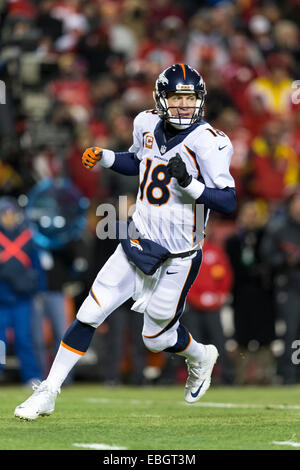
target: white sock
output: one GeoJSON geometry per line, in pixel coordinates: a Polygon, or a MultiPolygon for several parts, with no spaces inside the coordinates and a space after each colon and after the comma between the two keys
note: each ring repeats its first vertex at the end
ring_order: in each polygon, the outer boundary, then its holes
{"type": "Polygon", "coordinates": [[[46,381],[49,387],[53,390],[58,390],[61,386],[69,373],[76,364],[83,354],[79,354],[79,353],[66,347],[61,344],[59,348],[51,368],[46,381]]]}
{"type": "Polygon", "coordinates": [[[191,340],[188,346],[185,350],[178,353],[177,352],[178,355],[186,357],[189,361],[194,362],[200,362],[204,359],[206,358],[206,350],[205,345],[194,340],[192,336],[190,334],[191,340]]]}

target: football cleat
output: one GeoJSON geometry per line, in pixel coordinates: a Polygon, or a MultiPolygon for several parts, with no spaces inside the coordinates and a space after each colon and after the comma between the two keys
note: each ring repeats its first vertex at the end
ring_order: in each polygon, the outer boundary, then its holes
{"type": "Polygon", "coordinates": [[[21,419],[30,420],[34,420],[40,416],[48,416],[54,411],[55,405],[55,401],[58,393],[60,393],[60,390],[54,391],[50,389],[45,381],[34,384],[32,387],[34,392],[28,399],[15,408],[14,416],[21,419]]]}
{"type": "Polygon", "coordinates": [[[186,358],[186,362],[188,369],[188,377],[186,382],[184,396],[186,402],[191,403],[198,401],[205,393],[208,389],[210,385],[213,368],[219,355],[217,348],[213,345],[205,345],[207,357],[199,363],[193,363],[186,358]]]}

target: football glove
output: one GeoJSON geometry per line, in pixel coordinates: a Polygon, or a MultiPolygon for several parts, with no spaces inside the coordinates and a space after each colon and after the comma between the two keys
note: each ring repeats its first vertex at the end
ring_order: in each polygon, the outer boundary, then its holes
{"type": "Polygon", "coordinates": [[[82,157],[82,164],[88,169],[92,169],[95,165],[102,157],[103,153],[103,149],[98,147],[90,147],[85,150],[82,157]]]}
{"type": "Polygon", "coordinates": [[[173,177],[177,179],[179,185],[184,188],[188,186],[192,180],[192,176],[187,172],[185,163],[184,163],[182,159],[178,153],[176,153],[176,156],[171,158],[168,163],[167,168],[167,174],[171,177],[173,177]]]}

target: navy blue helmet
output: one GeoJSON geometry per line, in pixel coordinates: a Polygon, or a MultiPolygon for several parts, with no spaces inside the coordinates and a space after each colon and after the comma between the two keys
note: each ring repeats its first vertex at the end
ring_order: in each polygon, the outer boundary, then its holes
{"type": "Polygon", "coordinates": [[[204,81],[201,75],[196,70],[185,64],[174,64],[163,71],[158,77],[155,84],[154,99],[156,103],[156,108],[159,116],[164,120],[168,122],[178,129],[183,129],[187,128],[202,118],[204,113],[204,104],[206,93],[206,89],[204,81]],[[196,96],[196,103],[192,117],[184,118],[178,113],[172,116],[171,111],[173,107],[169,107],[168,100],[169,93],[181,93],[189,94],[194,93],[196,96]]]}

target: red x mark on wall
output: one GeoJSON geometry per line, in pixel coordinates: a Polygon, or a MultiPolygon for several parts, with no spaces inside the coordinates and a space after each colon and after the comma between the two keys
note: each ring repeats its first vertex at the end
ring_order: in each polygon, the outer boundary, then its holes
{"type": "Polygon", "coordinates": [[[13,241],[8,238],[0,231],[0,244],[4,248],[0,255],[0,262],[4,263],[13,257],[17,258],[24,266],[28,268],[31,267],[31,260],[27,254],[22,250],[23,246],[32,238],[32,234],[30,230],[26,229],[17,237],[13,241]]]}

